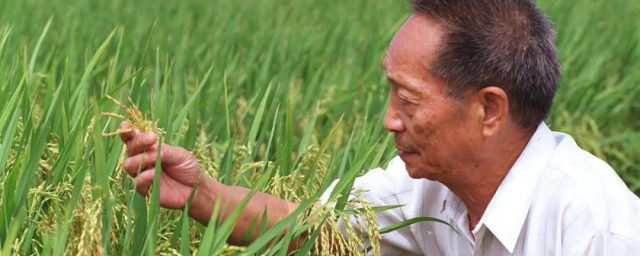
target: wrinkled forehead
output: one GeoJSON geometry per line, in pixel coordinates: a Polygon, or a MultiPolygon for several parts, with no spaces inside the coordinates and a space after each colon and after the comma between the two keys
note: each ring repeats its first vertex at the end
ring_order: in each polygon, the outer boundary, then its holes
{"type": "Polygon", "coordinates": [[[436,57],[445,33],[445,27],[440,23],[432,20],[424,15],[414,14],[407,19],[394,36],[389,46],[383,62],[384,69],[388,71],[396,66],[415,65],[419,65],[424,67],[430,69],[432,63],[436,57]]]}

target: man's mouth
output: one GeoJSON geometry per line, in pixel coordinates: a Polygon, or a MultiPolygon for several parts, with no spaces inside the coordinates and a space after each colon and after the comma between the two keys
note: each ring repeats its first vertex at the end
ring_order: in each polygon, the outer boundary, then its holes
{"type": "Polygon", "coordinates": [[[417,155],[418,154],[414,151],[406,151],[400,150],[399,154],[398,155],[402,160],[405,164],[407,164],[413,162],[413,160],[417,155]]]}
{"type": "Polygon", "coordinates": [[[408,147],[397,145],[399,144],[396,144],[396,148],[401,156],[404,155],[408,156],[412,154],[416,154],[417,152],[417,151],[408,147]]]}
{"type": "Polygon", "coordinates": [[[410,149],[405,148],[396,146],[396,149],[401,153],[409,153],[407,154],[415,153],[415,151],[410,149]]]}
{"type": "Polygon", "coordinates": [[[401,158],[405,159],[408,157],[417,153],[417,150],[416,150],[409,146],[405,143],[402,142],[396,134],[395,139],[395,146],[398,151],[401,158]]]}
{"type": "Polygon", "coordinates": [[[401,141],[396,137],[395,144],[396,149],[402,153],[414,153],[417,151],[405,143],[401,141]]]}

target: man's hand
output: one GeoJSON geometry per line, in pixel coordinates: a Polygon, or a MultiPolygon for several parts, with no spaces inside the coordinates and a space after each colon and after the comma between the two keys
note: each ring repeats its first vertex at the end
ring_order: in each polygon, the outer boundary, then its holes
{"type": "MultiPolygon", "coordinates": [[[[183,148],[162,144],[160,153],[162,171],[160,174],[160,196],[159,200],[162,207],[173,209],[182,209],[187,202],[196,183],[203,185],[201,182],[206,175],[203,174],[195,157],[189,152],[183,148]]],[[[123,166],[130,176],[134,178],[134,183],[137,191],[141,194],[146,196],[149,192],[153,180],[156,161],[158,154],[158,143],[156,135],[152,132],[148,132],[142,133],[135,128],[133,131],[120,134],[122,141],[126,144],[127,152],[127,158],[124,162],[123,166]]],[[[124,129],[133,128],[129,122],[126,121],[121,123],[120,128],[124,129]]]]}
{"type": "MultiPolygon", "coordinates": [[[[204,225],[208,225],[211,217],[214,205],[219,202],[221,206],[217,221],[224,221],[249,193],[250,189],[241,187],[224,185],[203,173],[195,157],[183,148],[162,144],[160,154],[162,171],[160,175],[160,205],[165,208],[178,209],[183,209],[197,183],[195,195],[188,213],[192,217],[204,225]]],[[[229,238],[229,242],[233,244],[242,244],[253,241],[257,237],[259,229],[253,227],[251,223],[261,223],[266,220],[268,228],[294,211],[299,205],[268,194],[257,192],[244,207],[239,217],[235,227],[229,238]],[[252,230],[250,236],[246,237],[248,230],[252,230]],[[261,219],[266,214],[267,220],[261,219]]],[[[136,129],[132,131],[120,134],[122,141],[126,144],[127,152],[127,158],[124,163],[124,168],[134,180],[136,190],[141,194],[146,196],[149,192],[153,180],[156,161],[158,154],[157,139],[155,134],[150,132],[142,133],[136,129]]],[[[125,121],[119,127],[123,129],[133,128],[131,124],[125,121]]],[[[292,245],[298,244],[297,238],[293,240],[292,245]]]]}

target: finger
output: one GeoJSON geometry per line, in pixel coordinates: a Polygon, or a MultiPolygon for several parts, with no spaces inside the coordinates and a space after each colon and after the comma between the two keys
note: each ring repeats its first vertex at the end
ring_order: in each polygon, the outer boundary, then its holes
{"type": "Polygon", "coordinates": [[[153,150],[152,146],[154,146],[157,142],[156,135],[152,132],[146,132],[144,133],[140,133],[135,136],[127,142],[127,152],[128,156],[133,156],[141,153],[147,151],[153,150]]]}
{"type": "MultiPolygon", "coordinates": [[[[121,133],[120,132],[120,137],[123,142],[126,143],[132,139],[136,134],[135,130],[130,131],[121,133]]],[[[133,128],[133,126],[130,122],[126,121],[122,121],[119,127],[121,129],[128,129],[133,128]]]]}
{"type": "Polygon", "coordinates": [[[148,196],[149,191],[154,178],[155,170],[154,168],[149,168],[140,173],[134,180],[134,184],[136,189],[140,194],[144,196],[148,196]]]}
{"type": "Polygon", "coordinates": [[[162,143],[162,148],[161,159],[163,165],[173,166],[178,165],[186,166],[191,164],[196,163],[196,158],[188,151],[181,147],[172,146],[167,144],[162,143]]]}
{"type": "Polygon", "coordinates": [[[156,161],[157,157],[157,151],[148,151],[128,158],[123,162],[123,167],[129,174],[131,176],[135,178],[138,174],[138,172],[155,166],[156,161]]]}

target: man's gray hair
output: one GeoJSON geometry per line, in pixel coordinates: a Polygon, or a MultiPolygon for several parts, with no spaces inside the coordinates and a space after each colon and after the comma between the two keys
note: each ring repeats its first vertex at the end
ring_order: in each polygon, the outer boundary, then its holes
{"type": "Polygon", "coordinates": [[[552,23],[530,0],[410,0],[414,13],[428,17],[444,25],[447,30],[442,46],[431,68],[433,73],[448,84],[450,97],[461,98],[486,86],[496,86],[502,88],[508,94],[511,116],[519,126],[528,129],[535,129],[539,123],[545,119],[550,111],[555,93],[558,87],[560,76],[560,65],[555,44],[555,33],[552,23]]]}

